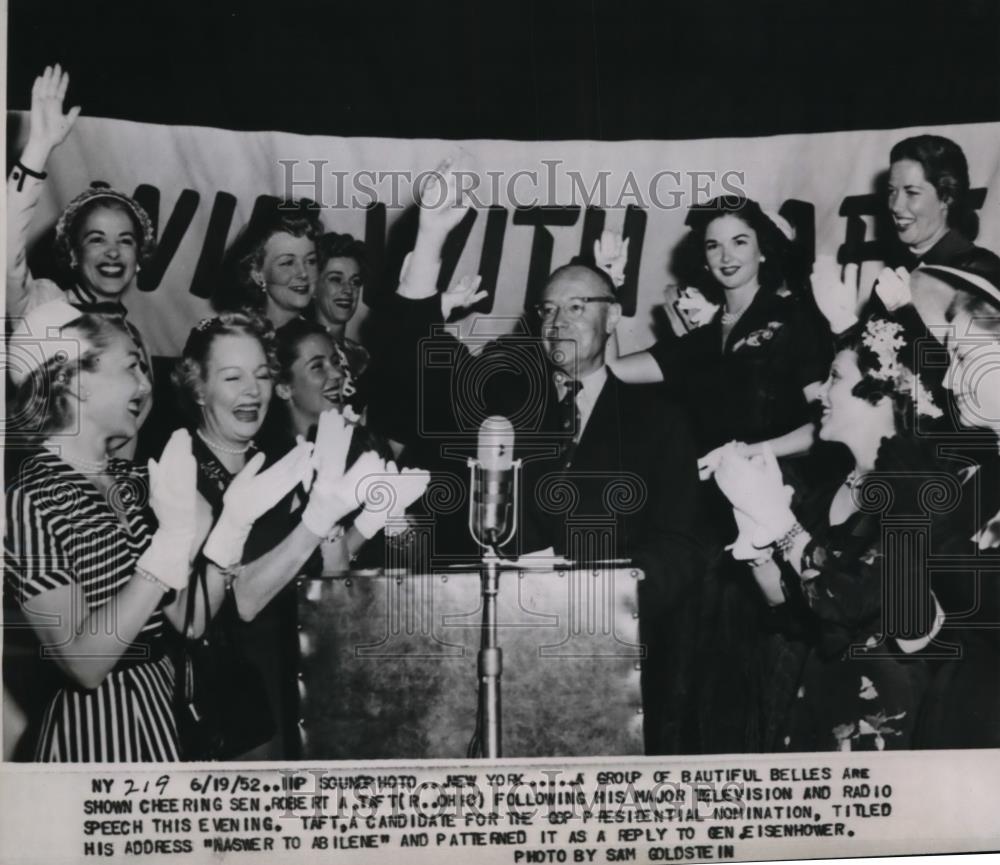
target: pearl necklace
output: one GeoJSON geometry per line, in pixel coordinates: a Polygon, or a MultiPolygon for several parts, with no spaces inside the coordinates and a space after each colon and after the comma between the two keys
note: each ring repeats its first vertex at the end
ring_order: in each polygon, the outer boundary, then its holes
{"type": "Polygon", "coordinates": [[[231,448],[220,444],[212,440],[198,428],[197,434],[206,445],[211,449],[217,452],[232,455],[245,455],[253,445],[252,440],[241,448],[231,448]]]}
{"type": "Polygon", "coordinates": [[[80,458],[74,458],[58,451],[51,447],[46,446],[47,450],[61,460],[72,467],[80,470],[84,473],[103,473],[107,471],[108,467],[108,461],[107,457],[100,461],[91,461],[80,458]]]}
{"type": "Polygon", "coordinates": [[[721,317],[722,324],[725,326],[732,326],[741,318],[742,314],[746,311],[747,307],[745,307],[736,312],[732,312],[727,310],[724,310],[721,317]]]}

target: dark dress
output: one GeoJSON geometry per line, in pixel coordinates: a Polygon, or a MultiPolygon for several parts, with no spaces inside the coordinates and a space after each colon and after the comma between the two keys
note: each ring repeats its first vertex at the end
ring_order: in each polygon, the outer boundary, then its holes
{"type": "MultiPolygon", "coordinates": [[[[830,485],[804,502],[798,512],[813,538],[803,554],[802,576],[783,564],[782,583],[787,602],[774,610],[775,618],[785,632],[805,640],[809,647],[782,729],[779,746],[789,751],[910,749],[913,745],[913,736],[927,679],[926,665],[918,653],[908,654],[886,632],[885,604],[887,581],[895,578],[912,609],[925,611],[912,636],[929,635],[935,612],[928,584],[916,580],[912,571],[891,560],[898,546],[888,542],[883,513],[855,511],[842,524],[829,525],[829,507],[840,485],[830,485]]],[[[917,496],[887,475],[893,490],[891,505],[894,517],[912,513],[917,496]]],[[[884,460],[876,463],[877,470],[893,471],[884,460]]],[[[894,439],[879,454],[894,447],[894,439]]],[[[855,493],[866,501],[864,490],[855,493]]]]}
{"type": "MultiPolygon", "coordinates": [[[[732,440],[755,443],[791,432],[813,419],[803,387],[826,378],[832,356],[832,341],[827,324],[810,299],[799,298],[786,291],[768,292],[761,290],[732,329],[723,348],[721,310],[711,322],[683,336],[659,342],[650,352],[662,370],[667,391],[686,405],[695,419],[699,455],[732,440]]],[[[775,627],[773,617],[762,598],[746,563],[734,561],[722,548],[737,536],[730,506],[713,483],[703,483],[706,513],[703,530],[707,547],[715,552],[700,593],[696,659],[691,689],[697,696],[687,733],[687,750],[698,753],[740,753],[779,749],[778,728],[801,667],[806,647],[775,627]]],[[[813,459],[802,457],[780,460],[787,481],[796,488],[815,486],[836,461],[823,454],[813,459]]]]}
{"type": "Polygon", "coordinates": [[[954,229],[949,229],[937,243],[922,255],[918,256],[906,249],[898,247],[890,257],[889,265],[893,267],[902,266],[911,271],[921,264],[947,266],[977,272],[985,275],[1000,273],[1000,257],[989,250],[975,245],[954,229]]]}
{"type": "Polygon", "coordinates": [[[709,323],[685,335],[660,341],[649,351],[662,370],[667,388],[688,405],[696,424],[696,433],[703,453],[731,440],[755,442],[783,435],[810,421],[810,411],[802,391],[806,385],[826,379],[832,356],[832,345],[828,326],[810,301],[793,296],[783,289],[772,293],[761,289],[735,325],[722,348],[721,310],[709,323]]]}
{"type": "MultiPolygon", "coordinates": [[[[260,707],[260,711],[270,716],[275,728],[274,736],[251,753],[252,759],[296,759],[300,753],[297,706],[299,697],[296,677],[299,646],[297,624],[298,592],[294,576],[250,622],[239,620],[232,597],[228,595],[219,613],[244,655],[259,670],[268,698],[268,705],[260,707]]],[[[268,553],[288,536],[298,524],[307,496],[297,487],[255,522],[245,545],[243,561],[253,561],[268,553]]],[[[199,490],[212,507],[215,518],[221,512],[223,495],[233,476],[215,457],[198,435],[192,435],[193,449],[199,467],[199,490]]],[[[256,439],[267,456],[264,471],[294,447],[295,441],[285,430],[286,415],[270,412],[256,439]]],[[[349,466],[366,450],[376,450],[385,458],[387,450],[361,426],[357,426],[346,458],[349,466]]],[[[319,546],[299,571],[302,575],[319,576],[323,566],[319,546]]],[[[366,565],[378,557],[381,547],[374,539],[358,553],[366,565]]]]}
{"type": "Polygon", "coordinates": [[[966,455],[982,466],[969,465],[962,473],[962,504],[934,524],[933,556],[948,558],[950,566],[931,571],[932,588],[945,614],[944,624],[933,644],[924,651],[932,675],[915,738],[916,748],[1000,748],[1000,459],[995,452],[979,452],[966,455]],[[990,545],[980,550],[977,536],[985,529],[990,531],[990,545]]]}
{"type": "MultiPolygon", "coordinates": [[[[7,497],[7,581],[22,606],[30,606],[31,599],[49,590],[78,583],[90,610],[106,604],[133,578],[135,563],[152,539],[152,516],[144,507],[148,478],[144,471],[123,460],[110,459],[108,470],[115,480],[111,495],[122,508],[127,526],[115,514],[99,491],[73,468],[45,450],[27,459],[7,497]]],[[[164,646],[164,617],[161,603],[99,687],[88,690],[63,679],[43,716],[34,759],[49,762],[124,762],[175,761],[179,759],[177,731],[173,713],[174,668],[164,646]]]]}

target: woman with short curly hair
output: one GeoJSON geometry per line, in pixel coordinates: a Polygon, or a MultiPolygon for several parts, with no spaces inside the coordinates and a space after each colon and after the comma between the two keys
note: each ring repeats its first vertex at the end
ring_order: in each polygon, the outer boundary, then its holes
{"type": "Polygon", "coordinates": [[[317,213],[318,205],[306,199],[283,201],[265,199],[259,203],[249,222],[241,231],[226,253],[225,276],[212,300],[214,308],[221,311],[251,309],[265,317],[277,328],[306,313],[311,307],[317,279],[317,259],[316,242],[323,231],[317,213]]]}

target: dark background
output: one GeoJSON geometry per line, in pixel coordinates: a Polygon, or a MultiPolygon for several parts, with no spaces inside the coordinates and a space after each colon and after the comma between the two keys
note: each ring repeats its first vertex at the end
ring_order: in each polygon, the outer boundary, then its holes
{"type": "Polygon", "coordinates": [[[570,139],[689,138],[879,128],[1000,120],[1000,3],[995,0],[939,0],[935,2],[862,2],[858,0],[767,0],[645,3],[637,0],[584,0],[574,3],[510,0],[500,3],[398,3],[277,0],[270,2],[123,2],[10,0],[8,102],[10,108],[27,108],[32,78],[48,63],[61,61],[73,74],[69,104],[82,103],[86,114],[152,122],[328,134],[455,138],[570,139]]]}

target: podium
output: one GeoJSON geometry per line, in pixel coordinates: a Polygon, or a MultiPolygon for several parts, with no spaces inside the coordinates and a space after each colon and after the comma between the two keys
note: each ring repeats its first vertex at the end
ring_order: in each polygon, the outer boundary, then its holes
{"type": "MultiPolygon", "coordinates": [[[[424,573],[361,571],[301,580],[298,584],[299,659],[298,663],[299,729],[302,759],[464,758],[477,726],[477,662],[482,614],[479,570],[459,567],[424,573]]],[[[643,754],[643,719],[639,677],[646,652],[639,640],[638,583],[644,576],[638,568],[599,564],[562,569],[504,567],[499,577],[498,634],[503,655],[502,694],[503,757],[555,757],[643,754]]]]}

